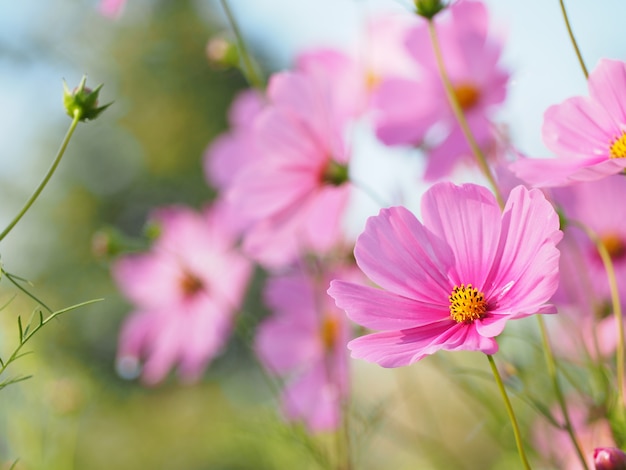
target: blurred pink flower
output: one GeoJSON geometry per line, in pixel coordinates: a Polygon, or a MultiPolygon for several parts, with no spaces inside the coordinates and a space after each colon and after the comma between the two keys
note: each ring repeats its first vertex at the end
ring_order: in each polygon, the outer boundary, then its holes
{"type": "Polygon", "coordinates": [[[282,396],[282,406],[285,417],[292,421],[303,421],[311,431],[332,430],[339,426],[341,419],[341,405],[348,392],[349,384],[347,343],[350,338],[350,328],[344,313],[337,308],[332,300],[325,292],[328,286],[328,278],[315,279],[302,273],[297,273],[270,279],[265,290],[266,303],[274,312],[259,327],[255,344],[255,348],[261,361],[271,374],[283,377],[286,381],[282,396]]]}
{"type": "Polygon", "coordinates": [[[126,0],[100,0],[99,6],[99,10],[102,15],[112,18],[116,18],[120,16],[126,4],[126,0]]]}
{"type": "Polygon", "coordinates": [[[578,96],[570,98],[560,104],[551,106],[545,113],[542,131],[544,143],[558,156],[553,159],[523,159],[512,164],[512,168],[521,179],[536,186],[564,186],[576,182],[597,180],[623,171],[626,167],[626,109],[623,105],[626,100],[626,63],[614,60],[602,59],[588,78],[589,97],[578,96]]]}
{"type": "MultiPolygon", "coordinates": [[[[560,261],[560,285],[552,300],[568,315],[561,319],[562,327],[569,333],[555,344],[570,356],[578,350],[579,354],[584,351],[579,348],[583,345],[592,357],[611,355],[615,350],[617,335],[615,320],[612,314],[610,287],[605,269],[595,245],[583,231],[574,224],[568,222],[560,249],[563,255],[560,261]]],[[[611,256],[622,303],[626,300],[626,207],[609,202],[626,200],[626,179],[621,175],[613,175],[597,181],[581,182],[567,187],[551,189],[551,194],[556,204],[567,220],[582,223],[595,232],[605,244],[611,256]]]]}
{"type": "MultiPolygon", "coordinates": [[[[374,98],[377,136],[388,145],[412,144],[418,145],[424,142],[431,148],[425,175],[426,180],[436,180],[448,175],[460,159],[472,155],[449,104],[439,72],[426,22],[422,22],[407,35],[406,46],[420,68],[416,78],[391,77],[382,81],[374,98]],[[435,144],[431,143],[433,133],[437,134],[435,144]]],[[[500,44],[488,36],[488,17],[486,8],[483,3],[475,1],[460,1],[453,4],[446,13],[437,16],[435,23],[446,69],[473,135],[482,147],[488,147],[494,138],[491,119],[494,109],[505,100],[508,75],[498,64],[501,48],[500,44]]]]}
{"type": "MultiPolygon", "coordinates": [[[[534,447],[541,456],[551,464],[551,468],[557,468],[561,470],[580,470],[584,469],[569,435],[565,428],[558,428],[541,417],[534,425],[531,433],[533,440],[534,447]]],[[[589,469],[594,468],[594,448],[602,446],[614,446],[615,443],[609,422],[595,411],[576,401],[569,399],[568,404],[568,410],[574,431],[580,444],[582,452],[585,457],[589,469]]],[[[551,412],[558,422],[563,422],[561,411],[557,407],[551,412]]]]}
{"type": "Polygon", "coordinates": [[[267,93],[269,103],[254,121],[254,136],[258,150],[254,160],[235,176],[227,197],[241,217],[252,222],[245,234],[243,243],[244,250],[257,261],[269,267],[282,266],[291,262],[303,251],[326,253],[343,239],[342,219],[349,195],[348,172],[349,151],[346,147],[343,136],[349,117],[331,85],[331,77],[317,73],[296,71],[278,73],[271,78],[267,93]]]}
{"type": "MultiPolygon", "coordinates": [[[[613,175],[598,181],[577,184],[569,187],[552,190],[555,202],[568,220],[582,223],[596,233],[604,243],[612,259],[617,279],[626,279],[626,206],[615,202],[626,200],[626,179],[621,175],[613,175]]],[[[585,276],[581,276],[580,265],[569,270],[569,275],[579,277],[579,285],[569,292],[568,296],[574,296],[574,303],[582,303],[581,294],[585,295],[588,299],[603,302],[610,298],[610,291],[604,266],[595,245],[583,231],[571,223],[565,231],[566,240],[574,245],[579,255],[578,262],[585,266],[585,276]]],[[[626,284],[617,282],[622,299],[626,301],[626,284]]]]}
{"type": "Polygon", "coordinates": [[[122,293],[134,304],[135,309],[125,322],[120,333],[118,352],[118,366],[122,373],[143,361],[142,379],[148,384],[154,384],[162,380],[171,368],[178,364],[180,377],[189,381],[197,380],[209,361],[222,349],[232,329],[234,315],[241,304],[251,270],[250,262],[236,251],[228,217],[220,206],[214,206],[201,214],[184,207],[171,207],[155,211],[154,220],[160,225],[161,234],[149,252],[122,257],[113,265],[113,277],[122,293]]]}
{"type": "Polygon", "coordinates": [[[385,331],[357,338],[349,343],[352,355],[386,367],[409,365],[438,350],[477,350],[489,354],[496,353],[498,346],[494,337],[500,334],[508,320],[521,318],[536,313],[555,313],[553,306],[545,304],[557,288],[559,252],[555,245],[562,238],[557,214],[539,190],[528,190],[520,185],[513,189],[502,214],[492,194],[483,187],[472,184],[457,186],[450,183],[438,183],[431,187],[422,198],[423,225],[404,207],[384,208],[378,216],[371,217],[356,243],[355,256],[360,268],[380,289],[333,280],[329,293],[353,321],[368,328],[385,331]]]}

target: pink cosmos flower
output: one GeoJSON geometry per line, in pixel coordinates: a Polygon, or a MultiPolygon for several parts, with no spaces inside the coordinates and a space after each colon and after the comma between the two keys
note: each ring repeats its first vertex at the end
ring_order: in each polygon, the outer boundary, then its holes
{"type": "MultiPolygon", "coordinates": [[[[428,164],[425,176],[426,180],[436,180],[449,174],[462,157],[472,155],[449,104],[438,68],[426,22],[423,21],[408,34],[406,45],[420,69],[415,78],[390,77],[381,83],[374,98],[375,105],[376,134],[387,145],[416,145],[424,143],[436,153],[429,155],[428,164]]],[[[435,24],[447,72],[471,130],[477,141],[484,149],[493,141],[492,116],[495,109],[505,99],[508,74],[498,65],[501,49],[500,44],[488,36],[488,17],[486,7],[480,1],[460,1],[455,3],[444,13],[436,17],[435,24]]]]}
{"type": "Polygon", "coordinates": [[[123,326],[119,337],[118,363],[122,373],[143,361],[142,379],[148,384],[154,384],[162,380],[173,366],[177,364],[181,378],[191,381],[198,379],[209,361],[219,352],[228,339],[233,323],[233,316],[241,303],[251,270],[250,262],[235,250],[227,214],[217,205],[201,214],[184,207],[171,207],[157,211],[153,218],[161,227],[161,234],[149,252],[122,257],[113,265],[113,277],[122,293],[134,304],[135,309],[123,326]]]}
{"type": "Polygon", "coordinates": [[[329,293],[356,323],[372,329],[384,331],[357,338],[349,343],[352,355],[386,367],[409,365],[438,350],[477,350],[492,355],[499,348],[494,338],[502,331],[507,320],[520,318],[537,313],[555,313],[554,307],[545,304],[557,288],[559,252],[556,246],[562,235],[557,214],[539,190],[528,190],[520,185],[513,189],[502,213],[491,192],[475,184],[456,186],[450,183],[438,183],[431,187],[422,198],[423,225],[404,207],[383,208],[378,216],[371,217],[356,243],[355,256],[359,267],[380,289],[339,281],[332,281],[329,293]]]}
{"type": "Polygon", "coordinates": [[[545,113],[542,131],[544,143],[556,154],[557,158],[551,159],[523,159],[512,164],[512,169],[525,181],[536,186],[564,186],[576,182],[597,180],[623,171],[626,166],[626,109],[623,105],[626,100],[626,63],[614,60],[602,59],[588,78],[589,97],[578,96],[568,99],[560,104],[551,106],[545,113]]]}
{"type": "Polygon", "coordinates": [[[259,327],[255,344],[255,348],[262,363],[273,374],[284,378],[286,383],[282,396],[283,411],[286,418],[292,421],[303,421],[311,431],[333,430],[341,423],[341,403],[348,393],[349,382],[346,345],[350,337],[350,329],[346,318],[326,293],[328,280],[313,279],[300,272],[270,279],[265,291],[266,302],[273,312],[259,327]]]}
{"type": "Polygon", "coordinates": [[[229,190],[228,198],[241,217],[251,221],[251,226],[244,236],[243,245],[245,251],[256,260],[269,267],[282,266],[291,262],[304,250],[323,254],[343,239],[342,218],[349,197],[348,168],[349,153],[343,137],[348,118],[343,107],[336,108],[339,101],[327,75],[323,81],[321,74],[296,71],[275,74],[270,81],[267,93],[269,104],[254,121],[254,131],[259,150],[254,161],[237,174],[229,190]]]}

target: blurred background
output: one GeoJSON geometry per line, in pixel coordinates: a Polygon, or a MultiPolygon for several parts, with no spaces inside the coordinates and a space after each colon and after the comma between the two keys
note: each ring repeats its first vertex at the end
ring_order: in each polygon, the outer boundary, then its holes
{"type": "MultiPolygon", "coordinates": [[[[119,19],[100,16],[97,0],[26,0],[0,3],[0,225],[4,227],[19,210],[48,167],[70,122],[61,104],[63,78],[72,89],[86,73],[89,87],[102,83],[101,102],[115,102],[98,120],[80,125],[59,170],[41,198],[0,246],[3,269],[32,281],[31,291],[55,310],[96,297],[106,300],[60,317],[45,328],[25,350],[34,352],[14,364],[7,375],[32,374],[34,378],[0,391],[0,468],[8,468],[18,458],[16,469],[258,469],[325,468],[308,438],[281,422],[244,343],[235,340],[196,386],[179,385],[174,378],[153,389],[119,377],[114,367],[118,329],[131,307],[120,297],[110,279],[108,262],[92,250],[93,235],[109,229],[142,241],[147,214],[156,206],[178,203],[200,208],[215,195],[204,181],[201,158],[211,139],[227,129],[226,111],[234,95],[248,85],[238,70],[212,67],[205,52],[208,40],[218,34],[232,35],[218,0],[129,0],[119,19]]],[[[471,454],[481,468],[510,468],[518,460],[511,441],[499,446],[502,431],[470,400],[460,399],[454,382],[437,373],[443,366],[436,357],[413,368],[393,372],[355,363],[355,393],[362,409],[362,458],[357,468],[463,468],[444,466],[471,454]],[[396,426],[378,427],[381,410],[398,417],[396,426]]],[[[557,1],[489,1],[494,29],[507,37],[504,60],[512,72],[509,100],[500,118],[509,124],[513,140],[525,154],[547,155],[540,139],[541,117],[546,106],[587,90],[567,37],[557,1]]],[[[296,53],[312,46],[329,45],[350,49],[358,38],[368,13],[374,10],[409,10],[409,0],[231,0],[231,5],[253,55],[265,74],[289,67],[296,53]]],[[[598,4],[573,0],[569,6],[573,26],[590,69],[600,57],[626,58],[624,41],[616,39],[623,29],[624,5],[620,0],[607,0],[598,4]]],[[[4,280],[0,285],[0,305],[11,303],[0,312],[0,357],[12,352],[17,340],[17,315],[28,319],[36,304],[4,280]]],[[[259,308],[259,285],[254,285],[245,310],[256,312],[259,308]]],[[[319,446],[331,445],[322,436],[319,446]]]]}

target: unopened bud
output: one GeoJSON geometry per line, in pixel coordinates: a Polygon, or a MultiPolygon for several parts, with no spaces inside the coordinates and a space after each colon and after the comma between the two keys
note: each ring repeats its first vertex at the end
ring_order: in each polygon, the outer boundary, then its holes
{"type": "Polygon", "coordinates": [[[98,96],[103,84],[99,85],[93,90],[85,86],[87,77],[84,75],[78,87],[71,91],[69,90],[66,81],[63,82],[64,88],[63,101],[67,114],[73,118],[78,115],[80,121],[92,120],[98,117],[112,102],[98,108],[98,96]]]}
{"type": "Polygon", "coordinates": [[[594,451],[594,462],[596,470],[626,470],[626,453],[619,449],[614,447],[606,447],[604,448],[596,448],[594,451]]]}
{"type": "Polygon", "coordinates": [[[447,5],[441,0],[415,0],[416,10],[417,14],[429,20],[433,18],[441,11],[446,8],[447,5]]]}
{"type": "Polygon", "coordinates": [[[206,47],[206,54],[210,64],[215,67],[224,68],[236,67],[239,63],[239,54],[236,45],[231,41],[221,36],[216,36],[209,40],[206,47]]]}

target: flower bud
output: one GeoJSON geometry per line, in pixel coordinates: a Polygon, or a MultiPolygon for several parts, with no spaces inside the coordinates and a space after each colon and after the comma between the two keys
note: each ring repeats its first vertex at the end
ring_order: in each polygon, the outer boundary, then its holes
{"type": "Polygon", "coordinates": [[[98,108],[98,96],[103,84],[99,85],[93,90],[85,86],[87,77],[84,75],[78,87],[71,91],[67,88],[67,84],[64,80],[64,89],[63,100],[64,106],[68,115],[73,118],[78,114],[80,121],[93,120],[108,107],[112,104],[112,102],[98,108]]]}
{"type": "Polygon", "coordinates": [[[210,64],[211,65],[217,68],[229,68],[238,66],[239,62],[239,56],[237,48],[233,42],[222,36],[216,36],[209,40],[206,47],[206,54],[210,64]]]}
{"type": "Polygon", "coordinates": [[[596,470],[626,470],[626,453],[614,447],[607,447],[603,448],[596,448],[594,451],[594,462],[596,470]]]}
{"type": "Polygon", "coordinates": [[[414,0],[417,14],[429,20],[433,18],[441,11],[446,8],[447,5],[441,0],[414,0]]]}

